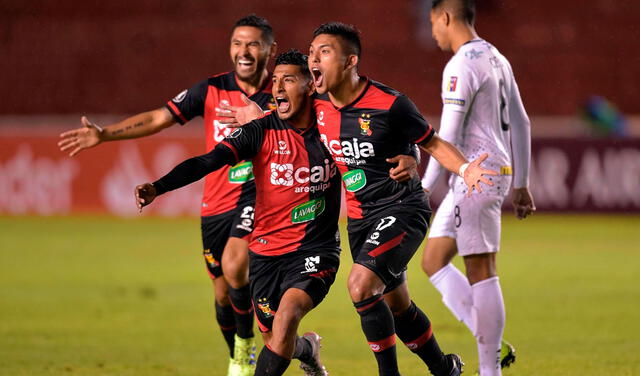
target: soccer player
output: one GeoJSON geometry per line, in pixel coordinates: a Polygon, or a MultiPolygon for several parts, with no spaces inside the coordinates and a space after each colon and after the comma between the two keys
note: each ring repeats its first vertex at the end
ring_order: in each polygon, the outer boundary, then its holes
{"type": "MultiPolygon", "coordinates": [[[[483,175],[496,173],[478,167],[486,154],[469,164],[456,148],[439,138],[407,97],[388,87],[359,75],[357,69],[361,49],[358,31],[352,26],[335,22],[322,25],[316,30],[310,49],[310,66],[319,95],[314,103],[320,136],[333,157],[341,173],[347,197],[349,242],[354,262],[348,281],[350,295],[361,318],[362,328],[377,361],[380,375],[399,375],[395,345],[395,334],[426,363],[434,375],[460,375],[463,363],[456,354],[444,355],[438,345],[427,317],[410,299],[405,276],[406,267],[426,233],[430,210],[418,177],[402,183],[389,179],[388,170],[393,166],[391,156],[410,153],[415,144],[422,146],[451,170],[463,176],[470,189],[481,190],[480,183],[491,184],[483,175]]],[[[260,110],[254,105],[234,109],[238,119],[248,119],[260,115],[260,110]]]]}
{"type": "Polygon", "coordinates": [[[315,30],[310,49],[310,64],[318,96],[315,105],[321,137],[334,157],[342,176],[347,198],[349,242],[354,263],[349,276],[348,285],[351,298],[360,317],[362,329],[376,358],[380,375],[399,375],[395,345],[395,334],[424,361],[433,375],[459,375],[462,371],[462,362],[456,354],[443,355],[433,334],[429,319],[410,299],[406,281],[406,267],[425,235],[430,215],[430,208],[417,176],[406,183],[398,183],[388,178],[385,173],[390,167],[386,157],[409,152],[414,144],[420,145],[449,169],[463,176],[470,189],[481,190],[479,182],[490,184],[482,175],[494,173],[478,167],[484,156],[470,164],[456,148],[439,138],[433,129],[424,119],[409,98],[389,87],[359,75],[358,70],[361,48],[359,32],[352,26],[335,22],[322,25],[315,30]]]}
{"type": "Polygon", "coordinates": [[[277,115],[271,113],[234,131],[208,154],[190,159],[180,164],[168,174],[152,184],[148,183],[136,187],[136,199],[140,208],[151,203],[156,196],[191,183],[211,172],[246,159],[252,159],[257,190],[255,210],[255,225],[250,244],[250,275],[252,299],[265,344],[258,359],[255,375],[283,375],[293,357],[301,360],[301,366],[307,375],[328,375],[319,359],[319,336],[311,332],[299,337],[295,335],[302,317],[322,301],[334,281],[339,263],[339,240],[337,223],[340,209],[340,178],[335,163],[320,139],[312,107],[313,83],[307,64],[307,57],[298,51],[292,50],[278,56],[273,74],[273,96],[277,102],[277,115]]]}
{"type": "MultiPolygon", "coordinates": [[[[136,115],[118,123],[101,128],[82,117],[84,127],[63,133],[59,145],[62,151],[68,151],[72,157],[84,149],[93,147],[103,142],[142,137],[156,133],[177,123],[183,125],[196,116],[204,116],[206,146],[208,151],[212,149],[231,132],[219,120],[216,109],[228,105],[243,106],[246,95],[264,109],[276,107],[270,90],[271,78],[267,68],[268,60],[276,54],[276,45],[273,31],[266,19],[252,15],[239,19],[232,28],[229,53],[235,70],[203,80],[191,88],[180,93],[161,108],[136,115]]],[[[229,376],[252,375],[255,367],[255,348],[253,329],[253,308],[250,301],[248,273],[248,238],[253,226],[255,188],[250,161],[238,160],[236,166],[225,166],[206,177],[201,212],[201,225],[205,264],[214,286],[216,318],[230,351],[229,376]]]]}
{"type": "MultiPolygon", "coordinates": [[[[435,216],[423,257],[423,268],[436,288],[442,295],[443,301],[456,317],[467,325],[476,338],[479,357],[479,374],[483,376],[501,375],[501,365],[506,366],[515,360],[515,350],[502,337],[505,321],[505,309],[496,267],[496,253],[499,249],[501,206],[513,184],[513,202],[518,218],[522,219],[536,210],[528,186],[528,176],[530,160],[530,125],[509,62],[495,47],[477,36],[474,26],[475,7],[473,0],[434,0],[430,14],[433,36],[442,50],[455,53],[444,69],[442,87],[443,109],[439,134],[444,139],[458,146],[467,157],[473,158],[483,153],[491,154],[486,161],[488,168],[500,171],[500,175],[492,178],[493,186],[467,197],[468,190],[461,178],[454,176],[449,180],[450,188],[435,216]],[[450,262],[456,253],[463,256],[466,272],[466,277],[450,262]]],[[[422,183],[425,190],[432,191],[442,169],[438,161],[430,160],[422,183]]]]}

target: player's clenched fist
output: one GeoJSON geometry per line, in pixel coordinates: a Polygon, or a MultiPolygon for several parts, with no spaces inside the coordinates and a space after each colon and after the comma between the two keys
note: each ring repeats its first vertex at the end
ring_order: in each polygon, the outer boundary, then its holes
{"type": "Polygon", "coordinates": [[[157,196],[155,187],[150,183],[146,183],[136,186],[135,191],[135,198],[137,207],[141,212],[143,207],[149,205],[155,198],[157,196]]]}

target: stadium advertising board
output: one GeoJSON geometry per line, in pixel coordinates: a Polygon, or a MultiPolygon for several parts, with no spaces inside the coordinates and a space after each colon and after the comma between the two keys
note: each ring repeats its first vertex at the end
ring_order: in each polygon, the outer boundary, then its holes
{"type": "MultiPolygon", "coordinates": [[[[204,152],[202,140],[194,136],[177,137],[160,135],[147,139],[105,144],[71,158],[58,151],[56,135],[3,135],[0,139],[0,215],[57,215],[75,213],[107,213],[119,216],[138,215],[133,198],[133,188],[137,184],[158,178],[184,159],[204,152]]],[[[537,139],[533,141],[531,187],[539,211],[586,212],[623,212],[640,213],[640,139],[603,140],[583,139],[537,139]]],[[[169,216],[198,215],[202,188],[201,182],[160,197],[157,204],[145,209],[145,214],[169,216]]]]}

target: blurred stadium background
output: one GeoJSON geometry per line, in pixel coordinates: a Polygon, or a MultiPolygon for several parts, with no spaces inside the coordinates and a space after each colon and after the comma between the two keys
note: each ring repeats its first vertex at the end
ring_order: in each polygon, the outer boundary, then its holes
{"type": "MultiPolygon", "coordinates": [[[[407,93],[437,128],[440,106],[441,72],[450,55],[440,52],[430,36],[429,1],[280,0],[223,2],[219,1],[135,0],[86,1],[0,0],[0,97],[0,375],[88,374],[93,375],[224,375],[225,354],[222,340],[214,327],[211,290],[201,262],[198,221],[201,186],[197,184],[164,197],[140,216],[133,205],[133,186],[162,175],[184,158],[204,152],[202,122],[195,121],[143,140],[106,144],[70,159],[56,147],[59,132],[79,126],[81,114],[102,125],[157,107],[204,77],[229,70],[228,37],[233,21],[251,12],[270,20],[281,51],[294,47],[306,52],[314,27],[332,19],[355,24],[363,33],[362,73],[407,93]]],[[[507,336],[518,346],[521,359],[504,375],[639,375],[640,290],[637,286],[640,263],[640,29],[640,2],[593,0],[579,2],[478,0],[477,31],[510,59],[533,127],[532,191],[539,211],[533,218],[517,223],[505,206],[504,244],[500,264],[508,311],[507,336]]],[[[304,322],[305,327],[324,330],[328,366],[334,375],[373,375],[373,359],[366,349],[344,287],[344,276],[350,262],[345,256],[341,276],[326,302],[304,322]]],[[[414,297],[428,309],[446,348],[463,353],[472,372],[476,358],[471,335],[447,312],[415,261],[410,268],[414,297]]],[[[425,374],[418,362],[403,349],[401,363],[405,375],[425,374]]]]}

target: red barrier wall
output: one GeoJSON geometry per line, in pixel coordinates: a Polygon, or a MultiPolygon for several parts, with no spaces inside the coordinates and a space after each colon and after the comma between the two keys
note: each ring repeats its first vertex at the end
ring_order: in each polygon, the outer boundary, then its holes
{"type": "MultiPolygon", "coordinates": [[[[163,132],[158,135],[140,140],[108,143],[70,158],[59,151],[56,145],[58,135],[14,130],[0,132],[0,214],[65,214],[81,212],[104,212],[122,216],[137,215],[132,192],[135,185],[158,178],[184,159],[204,152],[203,141],[196,127],[188,132],[179,128],[163,132]]],[[[533,144],[531,187],[539,211],[608,212],[640,212],[640,140],[538,139],[533,144]]],[[[161,197],[143,213],[159,215],[198,215],[202,184],[198,183],[161,197]]],[[[440,192],[436,192],[433,202],[438,204],[440,192]]]]}
{"type": "MultiPolygon", "coordinates": [[[[243,1],[60,0],[56,1],[0,1],[0,71],[2,76],[0,114],[73,113],[135,113],[160,106],[180,91],[203,78],[229,69],[228,46],[229,30],[234,21],[252,11],[267,17],[274,26],[281,49],[295,47],[306,51],[314,28],[324,21],[339,20],[357,25],[363,32],[363,57],[361,71],[408,94],[424,113],[440,113],[439,88],[442,70],[449,55],[439,52],[431,38],[427,15],[427,1],[348,0],[296,1],[287,0],[243,1]]],[[[635,47],[640,37],[637,18],[640,13],[640,2],[631,0],[606,1],[590,0],[579,2],[546,0],[530,1],[479,0],[477,28],[481,35],[496,45],[512,62],[528,112],[539,115],[573,115],[590,94],[606,95],[626,113],[639,113],[638,96],[640,84],[640,49],[635,47]]]]}

